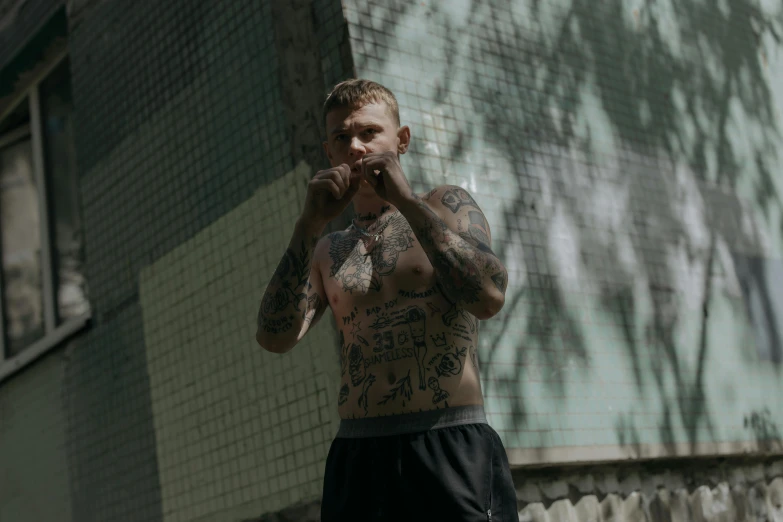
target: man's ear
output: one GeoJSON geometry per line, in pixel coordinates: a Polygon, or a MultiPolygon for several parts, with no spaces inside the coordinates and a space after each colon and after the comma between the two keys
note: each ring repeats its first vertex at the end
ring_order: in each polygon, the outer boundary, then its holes
{"type": "Polygon", "coordinates": [[[410,144],[411,135],[410,130],[408,126],[403,126],[398,129],[397,135],[398,139],[398,154],[405,154],[407,151],[410,144]]]}
{"type": "Polygon", "coordinates": [[[322,145],[325,153],[330,163],[330,166],[332,163],[332,156],[328,146],[328,142],[324,141],[322,145]]]}

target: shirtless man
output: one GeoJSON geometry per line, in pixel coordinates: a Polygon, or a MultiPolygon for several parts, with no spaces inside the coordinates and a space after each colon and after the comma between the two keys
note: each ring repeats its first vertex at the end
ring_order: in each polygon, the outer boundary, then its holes
{"type": "Polygon", "coordinates": [[[257,342],[274,354],[290,351],[330,306],[340,332],[341,380],[337,407],[342,422],[327,459],[322,502],[322,522],[415,521],[517,521],[516,499],[505,451],[495,431],[486,423],[477,359],[479,320],[489,319],[503,307],[508,272],[492,251],[490,230],[484,215],[468,192],[458,186],[441,186],[423,195],[413,194],[399,161],[410,144],[410,128],[400,125],[397,101],[388,89],[372,81],[350,80],[336,85],[323,106],[328,139],[323,146],[333,168],[318,172],[309,183],[304,208],[287,249],[263,296],[258,317],[257,342]],[[325,226],[353,202],[356,217],[348,229],[321,237],[325,226]]]}

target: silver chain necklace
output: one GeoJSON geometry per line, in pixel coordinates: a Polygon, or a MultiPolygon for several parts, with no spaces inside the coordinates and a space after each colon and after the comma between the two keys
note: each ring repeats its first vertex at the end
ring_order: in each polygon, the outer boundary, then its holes
{"type": "Polygon", "coordinates": [[[388,219],[376,230],[372,232],[356,223],[356,218],[353,219],[351,225],[359,234],[369,240],[365,243],[365,247],[368,252],[375,246],[375,244],[381,240],[383,236],[383,232],[388,225],[392,222],[393,218],[398,212],[397,210],[389,215],[388,219]]]}

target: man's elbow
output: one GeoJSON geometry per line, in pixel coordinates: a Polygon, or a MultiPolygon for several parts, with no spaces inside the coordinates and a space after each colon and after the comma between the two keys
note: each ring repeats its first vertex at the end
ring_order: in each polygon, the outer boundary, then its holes
{"type": "Polygon", "coordinates": [[[286,344],[279,341],[274,341],[269,339],[265,337],[260,330],[256,332],[256,341],[259,345],[262,348],[270,353],[283,354],[289,351],[293,348],[293,344],[286,344]]]}
{"type": "Polygon", "coordinates": [[[498,314],[504,305],[506,295],[498,290],[494,290],[481,301],[481,306],[476,310],[474,314],[477,319],[482,320],[487,320],[498,314]]]}

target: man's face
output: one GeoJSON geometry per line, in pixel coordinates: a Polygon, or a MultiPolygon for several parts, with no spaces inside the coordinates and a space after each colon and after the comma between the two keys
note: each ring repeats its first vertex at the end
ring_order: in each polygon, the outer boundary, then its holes
{"type": "MultiPolygon", "coordinates": [[[[399,127],[393,116],[389,112],[385,103],[371,103],[358,108],[344,107],[333,110],[326,115],[327,139],[323,146],[331,164],[334,168],[344,163],[351,167],[353,171],[358,172],[362,157],[369,153],[395,151],[399,154],[405,154],[410,140],[409,127],[399,127]]],[[[362,189],[372,188],[363,180],[362,189]]]]}

